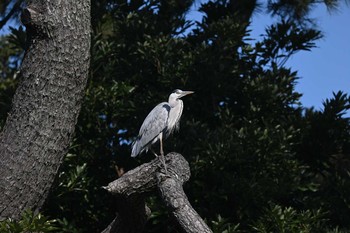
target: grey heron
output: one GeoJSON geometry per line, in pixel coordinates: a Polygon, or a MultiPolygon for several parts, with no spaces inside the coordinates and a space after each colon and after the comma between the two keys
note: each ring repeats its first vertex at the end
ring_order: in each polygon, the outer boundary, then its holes
{"type": "Polygon", "coordinates": [[[183,102],[180,98],[193,93],[193,91],[184,91],[177,89],[171,93],[169,97],[168,102],[163,102],[154,107],[145,119],[139,131],[139,133],[135,141],[133,142],[132,147],[131,157],[135,157],[145,151],[147,152],[150,149],[157,157],[157,154],[152,150],[151,146],[159,141],[160,145],[160,153],[162,157],[164,166],[165,166],[163,146],[163,139],[165,139],[170,135],[179,128],[179,124],[183,109],[183,102]]]}

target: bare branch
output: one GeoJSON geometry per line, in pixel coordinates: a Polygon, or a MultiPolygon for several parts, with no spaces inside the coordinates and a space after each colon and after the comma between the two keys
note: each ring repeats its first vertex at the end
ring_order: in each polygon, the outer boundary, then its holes
{"type": "Polygon", "coordinates": [[[160,191],[161,196],[169,210],[175,217],[178,222],[185,232],[190,233],[210,233],[212,232],[203,220],[193,208],[189,202],[185,193],[182,187],[182,182],[173,177],[165,176],[164,174],[158,173],[157,175],[159,180],[158,187],[160,191]]]}
{"type": "MultiPolygon", "coordinates": [[[[183,183],[189,180],[190,174],[189,164],[180,154],[174,153],[170,153],[165,157],[167,166],[168,173],[164,175],[164,171],[161,160],[157,158],[150,162],[142,165],[126,173],[120,178],[112,182],[105,187],[103,187],[111,193],[124,200],[123,205],[124,205],[123,210],[119,211],[117,216],[113,221],[102,233],[133,232],[138,232],[133,230],[122,228],[123,225],[135,225],[135,222],[131,224],[126,221],[130,218],[127,218],[128,212],[137,212],[141,209],[143,209],[143,213],[146,213],[143,205],[137,209],[130,206],[135,204],[135,200],[143,199],[143,197],[153,191],[158,190],[164,202],[185,232],[192,233],[208,233],[212,232],[208,227],[203,220],[191,206],[182,188],[183,183]],[[123,229],[123,231],[117,229],[123,229]],[[123,211],[125,209],[128,211],[123,211]]],[[[141,220],[136,222],[140,224],[146,224],[141,220]]]]}

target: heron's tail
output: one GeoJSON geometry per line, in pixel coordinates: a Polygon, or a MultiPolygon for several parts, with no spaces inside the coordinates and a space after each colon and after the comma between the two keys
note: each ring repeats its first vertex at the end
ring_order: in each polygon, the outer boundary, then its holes
{"type": "Polygon", "coordinates": [[[132,148],[131,157],[135,157],[141,153],[141,146],[139,142],[140,141],[136,139],[133,143],[132,146],[132,148]]]}

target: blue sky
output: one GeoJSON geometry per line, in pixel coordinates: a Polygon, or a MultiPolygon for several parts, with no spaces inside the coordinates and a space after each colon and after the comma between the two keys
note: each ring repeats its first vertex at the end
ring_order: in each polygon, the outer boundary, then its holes
{"type": "MultiPolygon", "coordinates": [[[[296,87],[297,91],[303,94],[301,101],[305,107],[309,107],[314,106],[316,110],[321,108],[323,100],[332,97],[332,93],[341,90],[350,94],[350,26],[346,24],[350,23],[350,6],[346,6],[346,4],[342,4],[337,12],[328,12],[325,6],[319,6],[312,12],[311,17],[315,19],[318,27],[323,33],[324,37],[316,42],[317,47],[310,52],[304,51],[295,54],[285,65],[297,71],[300,78],[299,82],[296,87]]],[[[253,38],[257,38],[264,32],[264,28],[272,22],[271,18],[265,14],[258,14],[253,18],[252,27],[251,26],[253,38]]]]}

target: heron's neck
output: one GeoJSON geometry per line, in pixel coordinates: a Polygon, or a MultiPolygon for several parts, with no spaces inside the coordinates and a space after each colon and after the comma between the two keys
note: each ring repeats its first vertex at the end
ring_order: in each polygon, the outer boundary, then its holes
{"type": "Polygon", "coordinates": [[[170,95],[168,101],[168,102],[171,108],[172,106],[172,108],[179,104],[179,101],[182,101],[178,99],[174,96],[172,95],[170,95]]]}
{"type": "Polygon", "coordinates": [[[168,101],[169,104],[171,108],[173,108],[180,104],[181,100],[179,99],[170,97],[168,101]]]}

